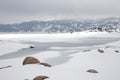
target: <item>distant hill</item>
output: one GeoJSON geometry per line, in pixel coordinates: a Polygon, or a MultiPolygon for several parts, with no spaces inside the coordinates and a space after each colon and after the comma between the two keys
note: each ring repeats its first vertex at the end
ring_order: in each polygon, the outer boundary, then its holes
{"type": "Polygon", "coordinates": [[[118,31],[116,32],[120,31],[120,18],[112,17],[114,18],[105,18],[93,20],[74,20],[70,19],[62,20],[44,21],[36,21],[24,22],[17,24],[0,24],[0,32],[36,32],[51,33],[61,33],[70,32],[70,33],[74,32],[89,31],[118,31]]]}

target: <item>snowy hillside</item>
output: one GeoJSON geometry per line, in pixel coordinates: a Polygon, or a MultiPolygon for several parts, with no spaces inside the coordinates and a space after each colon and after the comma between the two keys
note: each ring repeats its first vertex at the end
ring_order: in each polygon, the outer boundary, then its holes
{"type": "Polygon", "coordinates": [[[100,31],[115,32],[119,32],[120,30],[120,18],[116,18],[114,17],[112,18],[107,18],[92,20],[78,20],[70,19],[72,20],[68,19],[64,20],[65,19],[61,20],[45,21],[36,21],[24,22],[17,24],[0,24],[0,32],[34,32],[49,33],[62,33],[71,32],[69,33],[75,32],[88,31],[100,31]]]}
{"type": "Polygon", "coordinates": [[[43,75],[48,76],[49,78],[44,80],[120,80],[120,75],[119,77],[120,72],[119,68],[120,66],[120,62],[119,64],[120,58],[120,33],[93,32],[88,32],[90,33],[84,32],[80,32],[82,33],[75,33],[71,34],[67,33],[59,34],[0,34],[0,80],[33,80],[36,76],[43,75]],[[53,66],[51,67],[46,67],[42,65],[38,64],[33,64],[23,65],[24,58],[28,57],[30,57],[28,56],[37,58],[40,62],[44,62],[48,63],[53,66]],[[88,72],[89,69],[93,69],[97,71],[99,73],[94,73],[88,72]],[[101,52],[97,49],[103,50],[103,52],[101,52]]]}

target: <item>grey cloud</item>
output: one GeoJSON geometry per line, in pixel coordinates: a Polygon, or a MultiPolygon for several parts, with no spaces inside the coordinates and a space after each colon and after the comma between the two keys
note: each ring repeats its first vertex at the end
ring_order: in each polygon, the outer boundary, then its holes
{"type": "Polygon", "coordinates": [[[105,16],[107,15],[116,16],[120,16],[119,13],[120,15],[120,4],[119,6],[120,0],[0,0],[0,18],[1,16],[5,19],[7,17],[14,16],[18,17],[16,16],[23,16],[27,18],[29,17],[27,16],[32,16],[32,17],[36,16],[35,17],[39,15],[39,17],[42,16],[46,16],[44,15],[48,16],[61,15],[68,16],[66,15],[76,16],[78,15],[85,16],[83,15],[92,16],[90,15],[95,16],[93,15],[98,16],[103,16],[101,15],[105,16]],[[3,16],[4,14],[4,18],[3,16]]]}

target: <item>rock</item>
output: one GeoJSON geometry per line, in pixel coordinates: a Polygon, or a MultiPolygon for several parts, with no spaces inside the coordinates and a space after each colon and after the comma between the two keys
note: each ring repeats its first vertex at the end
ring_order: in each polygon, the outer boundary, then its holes
{"type": "Polygon", "coordinates": [[[117,53],[119,53],[119,51],[117,50],[114,51],[117,53]]]}
{"type": "Polygon", "coordinates": [[[34,80],[43,80],[49,78],[48,76],[38,76],[33,79],[34,80]]]}
{"type": "Polygon", "coordinates": [[[87,69],[87,72],[92,73],[97,73],[99,72],[93,69],[89,69],[88,71],[87,69]]]}
{"type": "Polygon", "coordinates": [[[51,65],[47,63],[39,63],[42,65],[49,67],[51,67],[51,65]]]}
{"type": "Polygon", "coordinates": [[[30,46],[29,48],[36,48],[34,46],[30,46]]]}
{"type": "Polygon", "coordinates": [[[104,53],[104,50],[98,49],[98,52],[103,53],[104,53]]]}
{"type": "Polygon", "coordinates": [[[33,57],[26,57],[23,62],[23,65],[30,64],[36,64],[41,62],[37,59],[33,57]]]}

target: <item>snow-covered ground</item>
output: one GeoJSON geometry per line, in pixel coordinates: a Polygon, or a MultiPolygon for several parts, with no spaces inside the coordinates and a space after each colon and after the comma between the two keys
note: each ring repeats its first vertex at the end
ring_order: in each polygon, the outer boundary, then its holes
{"type": "Polygon", "coordinates": [[[120,65],[119,61],[120,61],[120,33],[103,33],[93,32],[89,33],[88,32],[84,32],[80,33],[75,33],[71,34],[67,33],[61,34],[0,34],[0,68],[10,65],[11,67],[0,69],[0,80],[24,80],[26,79],[33,80],[33,78],[40,75],[44,75],[49,76],[49,79],[45,79],[48,80],[120,80],[120,68],[119,70],[120,65]],[[38,59],[42,62],[46,62],[52,65],[52,67],[45,67],[41,65],[36,64],[23,66],[23,60],[29,56],[30,56],[34,57],[38,59]],[[89,69],[94,69],[98,71],[98,73],[91,73],[85,72],[89,69]],[[99,48],[100,49],[104,50],[104,53],[97,52],[99,48]],[[34,48],[30,48],[31,45],[36,47],[34,48]],[[119,51],[119,52],[115,52],[116,50],[119,51]]]}

